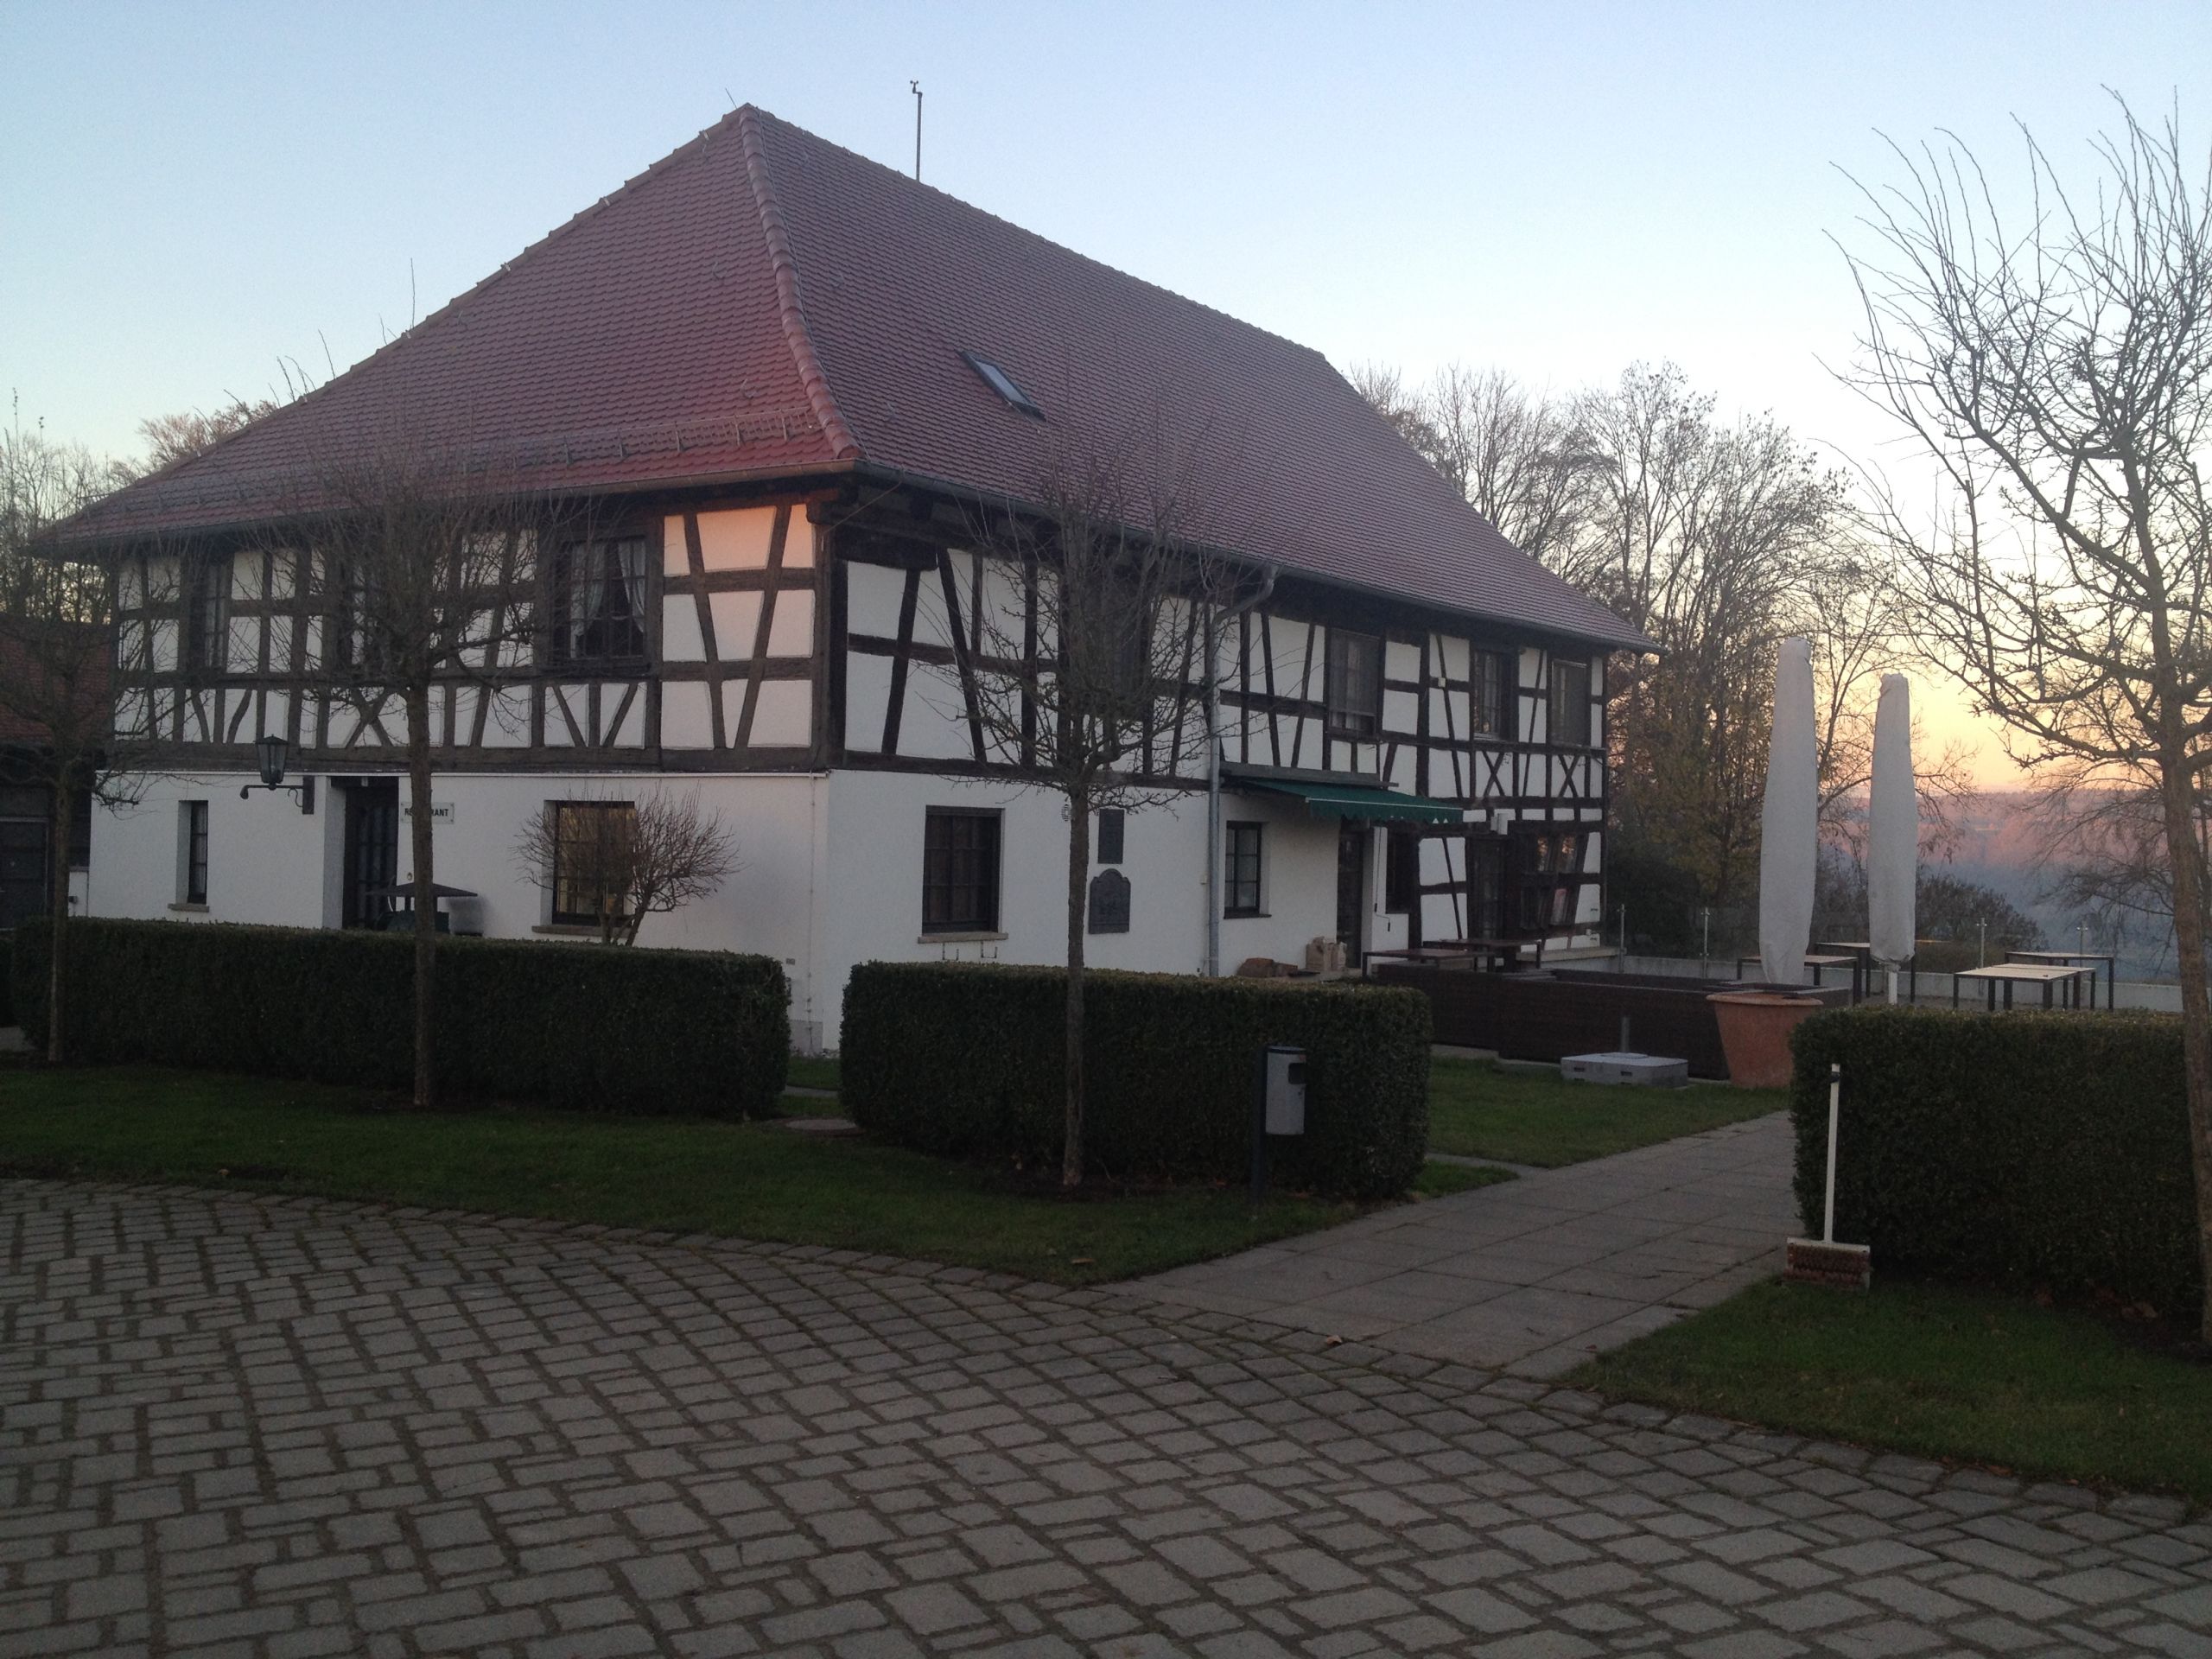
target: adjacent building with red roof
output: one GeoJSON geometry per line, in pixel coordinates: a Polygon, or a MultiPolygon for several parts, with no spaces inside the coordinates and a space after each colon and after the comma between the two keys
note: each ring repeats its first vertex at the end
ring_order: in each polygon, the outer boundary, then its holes
{"type": "MultiPolygon", "coordinates": [[[[532,813],[695,790],[734,830],[744,868],[715,898],[648,925],[645,941],[763,950],[786,961],[801,1031],[830,1041],[849,965],[871,957],[954,955],[1053,961],[1062,951],[1065,837],[1056,804],[994,753],[962,704],[990,560],[975,550],[977,512],[1038,503],[1073,455],[1114,454],[1129,518],[1170,494],[1202,510],[1204,543],[1245,575],[1243,610],[1217,616],[1220,730],[1167,734],[1147,766],[1163,800],[1100,837],[1120,885],[1090,954],[1101,965],[1220,970],[1252,957],[1300,962],[1317,938],[1361,953],[1463,938],[1544,939],[1555,952],[1595,944],[1603,873],[1605,661],[1648,643],[1503,539],[1316,353],[1071,251],[748,106],[732,113],[330,384],[88,512],[75,533],[127,550],[118,724],[176,769],[137,813],[96,823],[97,912],[336,925],[377,919],[372,890],[402,873],[393,718],[333,693],[317,668],[341,596],[333,572],[275,529],[299,510],[317,467],[401,426],[547,499],[593,503],[592,541],[541,559],[537,648],[495,678],[455,674],[436,705],[438,879],[477,895],[454,906],[457,925],[507,935],[574,925],[561,890],[518,875],[511,849],[532,813]],[[264,733],[287,738],[294,772],[321,782],[312,811],[234,788],[264,733]]],[[[1204,661],[1192,669],[1192,719],[1205,707],[1204,661]]]]}

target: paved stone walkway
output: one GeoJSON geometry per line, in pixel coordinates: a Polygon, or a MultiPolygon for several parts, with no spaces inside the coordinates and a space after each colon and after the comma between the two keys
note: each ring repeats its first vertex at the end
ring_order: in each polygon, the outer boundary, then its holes
{"type": "Polygon", "coordinates": [[[1707,1659],[1958,1652],[2212,1654],[2212,1526],[2164,1500],[2113,1499],[1598,1402],[1534,1382],[1262,1331],[1236,1319],[842,1254],[184,1190],[7,1182],[0,1198],[0,1652],[582,1659],[588,1656],[1202,1656],[1206,1659],[1478,1652],[1492,1659],[1676,1653],[1707,1659]]]}
{"type": "Polygon", "coordinates": [[[1360,1338],[1397,1352],[1548,1377],[1563,1374],[1596,1351],[1639,1337],[1779,1270],[1784,1239],[1801,1230],[1791,1188],[1792,1130],[1787,1114],[1778,1114],[1560,1169],[1524,1172],[1516,1180],[1377,1213],[1351,1224],[1160,1274],[1129,1287],[1145,1299],[1259,1319],[1319,1334],[1360,1338]]]}

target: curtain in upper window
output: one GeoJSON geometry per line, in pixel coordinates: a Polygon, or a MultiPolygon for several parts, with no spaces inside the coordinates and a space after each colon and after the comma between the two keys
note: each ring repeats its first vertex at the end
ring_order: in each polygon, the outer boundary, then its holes
{"type": "Polygon", "coordinates": [[[636,537],[572,543],[562,549],[554,562],[551,625],[548,638],[548,658],[556,663],[621,661],[645,658],[647,648],[646,614],[648,575],[645,538],[636,537]]]}

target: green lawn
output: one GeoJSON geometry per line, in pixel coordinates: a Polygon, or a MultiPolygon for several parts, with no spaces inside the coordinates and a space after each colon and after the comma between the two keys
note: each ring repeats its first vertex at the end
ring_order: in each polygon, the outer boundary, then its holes
{"type": "Polygon", "coordinates": [[[1567,1083],[1554,1068],[1502,1066],[1494,1062],[1439,1058],[1432,1062],[1429,1150],[1547,1167],[1571,1164],[1784,1109],[1787,1091],[1738,1089],[1726,1084],[1696,1084],[1675,1090],[1567,1083]]]}
{"type": "Polygon", "coordinates": [[[2178,1493],[2198,1503],[2212,1503],[2212,1357],[2149,1340],[2093,1314],[1982,1292],[1879,1280],[1865,1295],[1778,1281],[1754,1287],[1726,1303],[1584,1364],[1569,1381],[1602,1394],[1931,1457],[1991,1465],[2020,1473],[2178,1493]]]}
{"type": "Polygon", "coordinates": [[[787,1085],[827,1090],[835,1092],[840,1086],[840,1061],[836,1056],[810,1058],[794,1055],[790,1058],[787,1077],[787,1085]]]}
{"type": "Polygon", "coordinates": [[[1415,1179],[1410,1192],[1418,1198],[1439,1198],[1515,1179],[1513,1171],[1491,1166],[1466,1165],[1430,1159],[1425,1161],[1421,1173],[1415,1179]]]}
{"type": "MultiPolygon", "coordinates": [[[[137,1068],[48,1071],[28,1065],[0,1071],[0,1173],[158,1180],[361,1198],[825,1245],[995,1269],[1065,1284],[1093,1283],[1162,1269],[1352,1218],[1359,1206],[1276,1194],[1254,1221],[1243,1190],[1198,1186],[1063,1198],[1000,1173],[855,1140],[804,1137],[774,1125],[592,1116],[515,1109],[416,1115],[385,1093],[284,1081],[137,1068]]],[[[1426,1196],[1509,1175],[1434,1164],[1416,1189],[1426,1196]]]]}

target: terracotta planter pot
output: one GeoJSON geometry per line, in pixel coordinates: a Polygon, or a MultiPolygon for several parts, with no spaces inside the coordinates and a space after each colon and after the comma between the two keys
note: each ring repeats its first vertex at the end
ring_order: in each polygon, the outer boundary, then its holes
{"type": "Polygon", "coordinates": [[[1794,1075],[1789,1034],[1804,1019],[1824,1006],[1820,998],[1770,991],[1713,993],[1706,999],[1714,1009],[1731,1083],[1738,1086],[1769,1088],[1788,1087],[1794,1075]]]}

